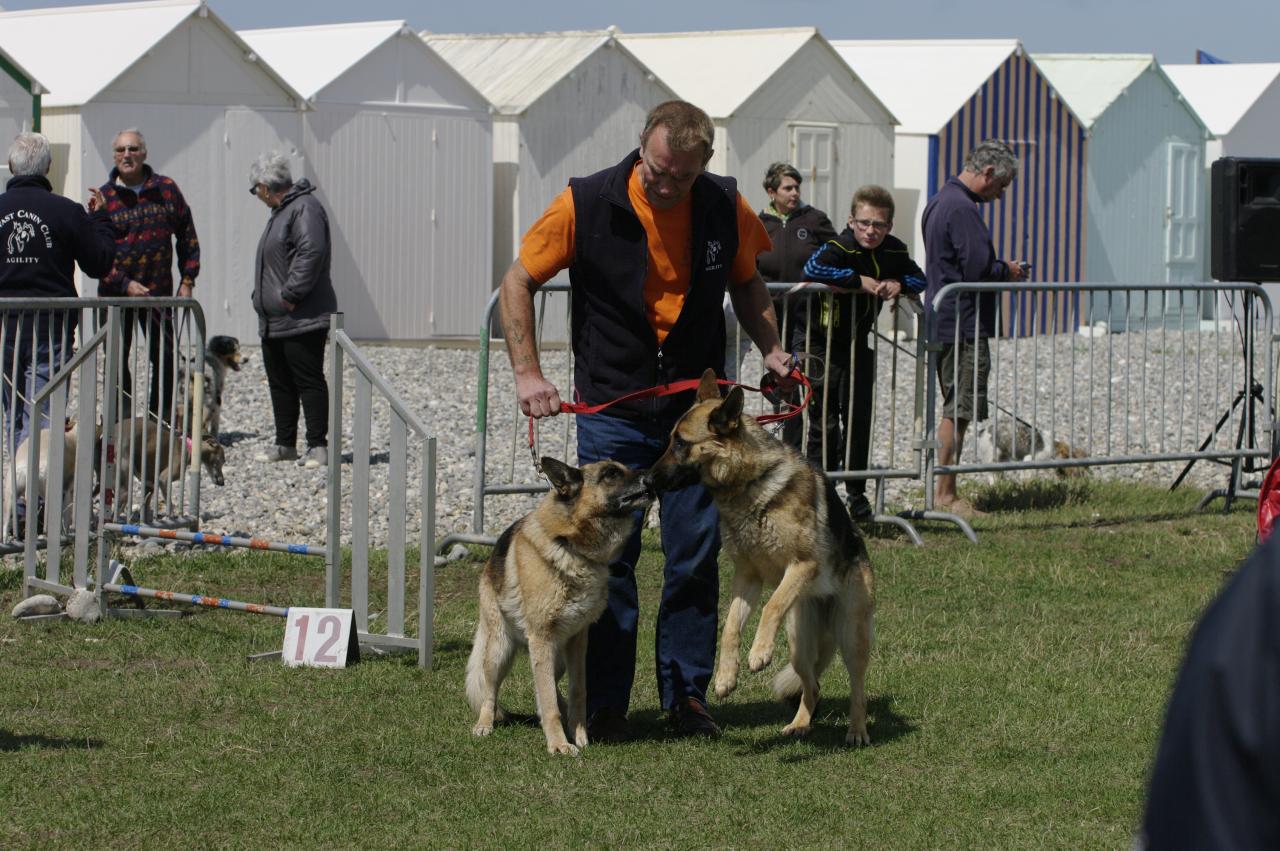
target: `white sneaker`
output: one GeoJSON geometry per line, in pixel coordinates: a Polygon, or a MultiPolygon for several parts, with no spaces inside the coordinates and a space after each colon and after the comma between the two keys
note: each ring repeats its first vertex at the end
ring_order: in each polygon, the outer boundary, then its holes
{"type": "Polygon", "coordinates": [[[295,448],[276,445],[266,450],[255,455],[255,460],[259,462],[269,462],[292,461],[297,459],[298,455],[295,448]]]}
{"type": "Polygon", "coordinates": [[[316,468],[322,466],[326,466],[328,462],[328,446],[314,446],[309,448],[299,462],[300,465],[306,468],[316,468]]]}

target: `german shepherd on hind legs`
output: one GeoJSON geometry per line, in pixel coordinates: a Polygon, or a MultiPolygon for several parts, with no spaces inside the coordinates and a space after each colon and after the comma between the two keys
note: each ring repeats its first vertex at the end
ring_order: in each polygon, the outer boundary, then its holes
{"type": "Polygon", "coordinates": [[[646,475],[613,461],[597,462],[578,469],[545,456],[539,463],[554,487],[531,513],[516,521],[502,533],[479,580],[479,622],[466,672],[466,695],[478,717],[472,733],[485,737],[505,715],[497,702],[499,687],[508,674],[518,645],[525,645],[529,651],[538,712],[549,752],[575,754],[587,744],[585,667],[588,630],[606,607],[608,567],[618,556],[636,526],[636,512],[652,503],[653,493],[646,475]],[[567,667],[570,698],[566,708],[556,684],[567,667]],[[574,739],[567,741],[563,716],[574,739]]]}
{"type": "Polygon", "coordinates": [[[735,386],[723,401],[711,369],[702,378],[694,406],[675,424],[668,449],[650,471],[656,491],[702,482],[720,510],[721,536],[735,565],[730,609],[723,628],[714,686],[718,699],[726,698],[737,685],[741,631],[765,584],[776,588],[765,605],[749,657],[750,670],[758,673],[771,663],[777,631],[785,616],[791,663],[774,678],[773,692],[780,699],[800,698],[798,711],[782,733],[799,736],[808,733],[817,706],[820,677],[838,647],[850,675],[851,688],[847,745],[870,745],[866,722],[865,678],[873,635],[874,586],[866,548],[831,482],[795,450],[770,436],[751,416],[743,416],[743,391],[735,386]]]}

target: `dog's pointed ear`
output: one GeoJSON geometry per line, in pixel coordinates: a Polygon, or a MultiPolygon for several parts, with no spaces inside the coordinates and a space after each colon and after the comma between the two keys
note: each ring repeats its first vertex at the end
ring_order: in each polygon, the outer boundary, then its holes
{"type": "Polygon", "coordinates": [[[731,390],[723,403],[708,416],[708,426],[713,433],[724,435],[732,432],[740,426],[741,418],[744,402],[744,395],[741,386],[735,386],[731,390]]]}
{"type": "Polygon", "coordinates": [[[720,392],[716,374],[713,369],[709,368],[703,373],[697,392],[697,401],[700,402],[709,399],[718,399],[720,396],[720,392]]]}
{"type": "Polygon", "coordinates": [[[560,497],[566,499],[571,499],[577,496],[583,484],[583,475],[579,469],[564,463],[550,456],[545,456],[539,460],[542,470],[560,497]]]}

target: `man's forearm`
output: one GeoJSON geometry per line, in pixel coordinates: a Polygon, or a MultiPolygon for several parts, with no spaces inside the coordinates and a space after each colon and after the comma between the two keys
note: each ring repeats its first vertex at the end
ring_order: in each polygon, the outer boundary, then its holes
{"type": "Polygon", "coordinates": [[[730,295],[734,310],[741,324],[761,352],[766,355],[775,350],[781,350],[777,329],[776,317],[767,287],[758,274],[753,279],[743,284],[731,286],[730,295]]]}
{"type": "Polygon", "coordinates": [[[509,357],[513,370],[517,376],[542,376],[534,332],[533,290],[537,287],[517,260],[504,276],[500,289],[499,303],[501,323],[509,357]]]}

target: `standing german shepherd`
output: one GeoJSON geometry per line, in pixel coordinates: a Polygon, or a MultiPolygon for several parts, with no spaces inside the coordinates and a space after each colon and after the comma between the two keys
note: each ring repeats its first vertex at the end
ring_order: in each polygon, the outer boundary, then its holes
{"type": "Polygon", "coordinates": [[[818,703],[819,679],[838,646],[850,676],[851,692],[847,745],[870,745],[866,724],[865,679],[872,639],[874,599],[873,576],[866,549],[832,483],[795,450],[770,436],[751,416],[743,416],[743,390],[735,386],[722,401],[713,371],[703,375],[694,406],[675,424],[668,449],[651,470],[654,488],[660,491],[700,481],[712,495],[719,511],[722,538],[735,565],[731,604],[723,630],[714,685],[717,698],[726,698],[737,685],[741,631],[765,584],[776,588],[765,605],[749,657],[750,670],[757,673],[771,663],[777,630],[785,615],[791,663],[774,678],[773,691],[779,699],[801,698],[794,718],[781,732],[797,736],[807,734],[818,703]]]}
{"type": "Polygon", "coordinates": [[[465,678],[468,702],[478,715],[473,734],[486,736],[505,715],[497,703],[498,689],[509,671],[518,644],[529,650],[538,712],[550,753],[575,753],[587,744],[585,670],[588,627],[598,619],[606,606],[608,565],[617,558],[636,525],[636,511],[648,507],[654,496],[646,475],[613,461],[595,462],[580,470],[545,456],[540,465],[554,487],[531,513],[516,521],[501,535],[480,578],[479,589],[479,620],[465,678]],[[569,676],[568,727],[575,743],[567,742],[557,681],[567,667],[569,676]]]}

